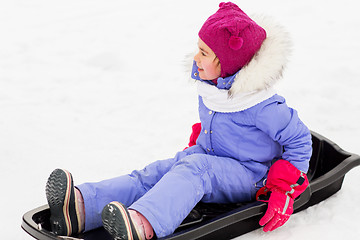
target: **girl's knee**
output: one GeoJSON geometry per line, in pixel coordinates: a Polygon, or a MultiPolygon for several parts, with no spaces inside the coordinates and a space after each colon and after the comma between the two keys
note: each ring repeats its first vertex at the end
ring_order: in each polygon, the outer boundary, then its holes
{"type": "Polygon", "coordinates": [[[207,159],[205,154],[193,154],[186,157],[185,157],[179,161],[173,166],[172,170],[176,168],[185,169],[192,170],[190,171],[197,172],[203,172],[208,170],[209,168],[209,163],[207,159]]]}

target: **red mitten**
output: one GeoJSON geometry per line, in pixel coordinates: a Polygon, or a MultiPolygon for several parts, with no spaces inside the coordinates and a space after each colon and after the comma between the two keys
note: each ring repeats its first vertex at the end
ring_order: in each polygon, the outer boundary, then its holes
{"type": "Polygon", "coordinates": [[[289,218],[293,211],[293,207],[294,199],[304,192],[309,183],[306,174],[299,170],[289,162],[285,160],[277,160],[270,168],[267,179],[266,185],[257,192],[256,197],[258,201],[268,202],[268,207],[266,212],[259,222],[260,226],[264,226],[263,231],[271,231],[283,225],[289,218]]]}
{"type": "Polygon", "coordinates": [[[187,148],[192,146],[196,145],[196,143],[197,139],[200,134],[201,130],[201,123],[195,123],[192,127],[192,133],[190,137],[189,144],[188,142],[188,147],[187,146],[184,150],[187,148]]]}

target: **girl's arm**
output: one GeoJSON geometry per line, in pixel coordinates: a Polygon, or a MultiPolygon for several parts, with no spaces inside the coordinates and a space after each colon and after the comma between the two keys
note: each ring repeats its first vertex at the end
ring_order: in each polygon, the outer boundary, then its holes
{"type": "Polygon", "coordinates": [[[196,145],[196,143],[197,139],[200,134],[201,130],[201,123],[199,122],[200,123],[195,123],[192,127],[192,132],[189,140],[188,147],[187,146],[184,150],[189,147],[196,145]]]}
{"type": "Polygon", "coordinates": [[[288,107],[283,100],[266,105],[257,113],[256,120],[256,126],[261,130],[266,133],[275,141],[276,141],[285,148],[281,159],[275,162],[270,168],[265,186],[259,190],[256,196],[256,200],[268,202],[268,207],[266,212],[258,224],[264,226],[263,231],[271,231],[283,225],[289,218],[293,211],[293,205],[295,198],[305,191],[309,183],[305,173],[308,171],[309,163],[312,152],[312,147],[311,134],[309,130],[299,118],[296,111],[288,107]]]}
{"type": "Polygon", "coordinates": [[[264,106],[257,112],[256,119],[256,126],[268,135],[275,141],[279,143],[283,147],[284,151],[281,158],[288,161],[301,171],[306,173],[308,171],[309,163],[312,153],[312,145],[311,134],[309,130],[299,118],[296,110],[289,108],[286,104],[284,99],[281,101],[274,102],[264,106]]]}

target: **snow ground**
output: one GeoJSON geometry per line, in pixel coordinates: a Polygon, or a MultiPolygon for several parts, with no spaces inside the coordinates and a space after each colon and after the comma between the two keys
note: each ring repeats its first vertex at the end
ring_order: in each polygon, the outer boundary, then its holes
{"type": "MultiPolygon", "coordinates": [[[[184,56],[196,48],[197,32],[205,19],[217,10],[218,0],[191,0],[171,1],[167,0],[137,1],[64,0],[60,1],[32,0],[0,0],[0,138],[1,189],[0,210],[2,214],[0,231],[2,239],[32,239],[20,229],[22,215],[27,211],[45,203],[45,182],[51,171],[59,167],[69,169],[73,174],[76,183],[100,180],[127,173],[134,168],[138,169],[154,160],[171,157],[187,143],[191,125],[198,120],[196,92],[184,69],[184,56]]],[[[359,42],[360,17],[354,1],[319,0],[315,1],[257,0],[259,1],[236,1],[248,13],[263,13],[273,16],[287,28],[294,40],[294,50],[282,82],[278,85],[279,93],[286,97],[289,105],[298,110],[303,121],[313,130],[329,138],[346,150],[360,154],[360,102],[357,98],[360,89],[359,42]]],[[[271,233],[264,233],[259,229],[235,239],[264,239],[268,240],[295,239],[356,239],[359,235],[360,191],[357,185],[360,180],[360,168],[356,168],[347,174],[341,191],[329,199],[296,215],[283,227],[271,233]]]]}

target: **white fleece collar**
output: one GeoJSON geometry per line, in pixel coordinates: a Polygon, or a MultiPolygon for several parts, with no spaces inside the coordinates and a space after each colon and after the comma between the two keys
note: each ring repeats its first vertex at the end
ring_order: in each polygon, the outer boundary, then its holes
{"type": "Polygon", "coordinates": [[[222,112],[226,113],[237,112],[245,110],[254,106],[259,103],[260,103],[276,94],[275,89],[271,88],[258,91],[248,92],[244,92],[236,93],[230,97],[229,90],[219,89],[217,87],[201,81],[197,81],[197,87],[198,93],[202,98],[203,102],[207,108],[217,112],[222,112]]]}

